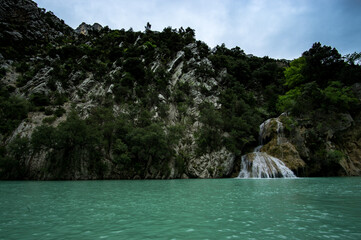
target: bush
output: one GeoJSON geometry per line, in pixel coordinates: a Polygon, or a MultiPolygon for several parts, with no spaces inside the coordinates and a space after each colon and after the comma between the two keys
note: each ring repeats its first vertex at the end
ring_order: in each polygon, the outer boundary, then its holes
{"type": "Polygon", "coordinates": [[[130,154],[128,150],[128,146],[124,143],[123,143],[121,139],[116,139],[113,149],[114,155],[114,160],[115,160],[117,164],[122,164],[128,166],[131,162],[131,158],[130,154]]]}
{"type": "Polygon", "coordinates": [[[68,97],[67,99],[66,95],[62,94],[59,94],[57,91],[56,93],[54,103],[54,105],[60,106],[64,104],[64,103],[68,101],[68,97]]]}
{"type": "Polygon", "coordinates": [[[43,119],[42,123],[47,124],[51,124],[58,118],[55,116],[51,116],[53,117],[48,117],[43,119]]]}
{"type": "Polygon", "coordinates": [[[340,162],[344,157],[345,156],[341,151],[337,150],[332,150],[327,152],[327,157],[328,161],[336,163],[340,163],[340,162]]]}
{"type": "Polygon", "coordinates": [[[48,106],[50,104],[50,100],[48,96],[46,94],[42,93],[36,93],[32,94],[29,98],[31,103],[34,104],[34,105],[39,107],[40,106],[48,106]]]}
{"type": "Polygon", "coordinates": [[[144,65],[139,57],[129,57],[124,63],[123,67],[125,72],[127,72],[131,74],[138,82],[141,85],[145,84],[144,80],[145,78],[145,72],[144,65]]]}
{"type": "Polygon", "coordinates": [[[15,65],[15,70],[18,72],[23,73],[27,72],[30,68],[28,64],[25,62],[20,62],[15,65]]]}
{"type": "Polygon", "coordinates": [[[0,68],[0,79],[2,79],[6,74],[6,69],[1,67],[0,68]]]}
{"type": "Polygon", "coordinates": [[[9,143],[5,150],[5,148],[0,146],[0,179],[23,179],[27,173],[27,169],[25,163],[26,159],[29,157],[30,149],[30,143],[29,139],[25,137],[21,137],[17,136],[13,141],[9,143]]]}
{"type": "Polygon", "coordinates": [[[208,127],[210,126],[202,126],[195,134],[196,141],[197,147],[196,152],[198,156],[200,156],[206,153],[211,153],[209,152],[220,150],[221,147],[222,139],[221,133],[219,129],[208,127]]]}
{"type": "Polygon", "coordinates": [[[16,84],[17,87],[22,87],[26,85],[28,81],[29,81],[34,77],[34,73],[30,72],[25,72],[27,73],[24,73],[18,77],[16,84]]]}
{"type": "Polygon", "coordinates": [[[332,105],[344,111],[345,110],[349,110],[355,107],[359,102],[357,98],[356,99],[350,87],[346,87],[341,84],[342,83],[335,81],[337,82],[331,82],[329,86],[325,88],[322,92],[325,98],[327,106],[332,105]]]}
{"type": "Polygon", "coordinates": [[[55,111],[54,113],[56,117],[60,117],[65,113],[66,113],[65,109],[61,107],[58,107],[55,111]]]}
{"type": "Polygon", "coordinates": [[[0,132],[6,136],[10,133],[20,124],[22,120],[26,118],[29,110],[29,104],[26,99],[14,96],[8,97],[4,97],[0,96],[0,109],[2,109],[0,116],[0,132]]]}
{"type": "Polygon", "coordinates": [[[48,151],[47,157],[50,163],[49,167],[49,171],[60,175],[55,177],[61,178],[64,174],[68,174],[78,170],[78,168],[80,161],[88,162],[89,170],[101,175],[104,167],[100,161],[101,154],[100,149],[102,137],[98,129],[91,124],[87,124],[85,120],[80,119],[78,115],[73,111],[68,116],[67,120],[61,123],[56,128],[44,125],[36,128],[31,139],[31,144],[32,148],[35,153],[42,150],[48,151]]]}
{"type": "Polygon", "coordinates": [[[46,113],[44,114],[48,116],[53,114],[54,113],[52,109],[50,108],[46,108],[44,113],[46,113]]]}

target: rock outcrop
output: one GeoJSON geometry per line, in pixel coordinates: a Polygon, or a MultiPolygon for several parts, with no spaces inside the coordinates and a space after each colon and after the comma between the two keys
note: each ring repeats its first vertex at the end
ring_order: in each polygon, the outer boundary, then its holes
{"type": "Polygon", "coordinates": [[[187,163],[186,172],[187,176],[193,178],[218,178],[230,176],[231,172],[232,173],[234,161],[234,155],[225,149],[221,149],[220,151],[214,152],[208,154],[204,154],[204,155],[198,158],[193,158],[187,163]]]}
{"type": "Polygon", "coordinates": [[[0,8],[0,41],[8,44],[13,41],[17,42],[22,41],[47,41],[52,40],[67,34],[71,34],[73,30],[51,12],[47,12],[43,9],[38,8],[36,3],[30,0],[2,0],[0,8]]]}
{"type": "Polygon", "coordinates": [[[89,35],[89,31],[99,31],[103,29],[103,28],[100,24],[96,23],[92,24],[94,25],[87,24],[84,22],[80,24],[75,30],[75,32],[79,34],[86,35],[86,36],[89,35]]]}
{"type": "Polygon", "coordinates": [[[274,118],[270,119],[263,123],[261,127],[260,136],[260,141],[264,144],[260,150],[261,152],[265,152],[271,156],[275,157],[281,160],[289,168],[293,171],[296,172],[304,167],[305,167],[305,163],[300,156],[300,155],[296,148],[286,136],[285,137],[283,124],[281,121],[282,117],[285,117],[285,115],[282,115],[278,118],[274,118]]]}
{"type": "Polygon", "coordinates": [[[361,174],[361,119],[359,115],[355,120],[354,124],[340,135],[340,136],[335,143],[335,148],[340,149],[344,155],[340,163],[346,174],[350,176],[360,176],[361,174]]]}
{"type": "Polygon", "coordinates": [[[307,176],[312,175],[324,168],[318,164],[324,164],[331,165],[333,169],[338,175],[355,176],[360,175],[361,159],[360,145],[361,141],[360,137],[360,123],[354,121],[350,115],[346,114],[323,115],[323,121],[321,118],[318,127],[318,133],[314,132],[315,125],[305,122],[302,118],[295,121],[286,135],[284,132],[284,124],[281,122],[289,122],[290,118],[284,114],[277,118],[271,119],[265,122],[262,138],[265,144],[260,150],[283,161],[292,170],[302,176],[307,176]],[[315,153],[314,146],[315,142],[312,143],[310,134],[316,134],[317,138],[324,144],[317,147],[315,153]]]}

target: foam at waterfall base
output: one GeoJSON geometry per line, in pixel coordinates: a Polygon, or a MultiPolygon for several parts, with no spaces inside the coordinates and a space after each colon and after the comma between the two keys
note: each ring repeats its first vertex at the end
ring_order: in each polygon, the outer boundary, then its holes
{"type": "Polygon", "coordinates": [[[242,156],[241,170],[239,174],[238,178],[296,178],[295,174],[279,159],[271,156],[266,153],[262,152],[253,152],[242,156]]]}
{"type": "Polygon", "coordinates": [[[249,153],[242,156],[241,169],[238,178],[296,178],[295,174],[279,159],[269,155],[265,152],[261,152],[263,145],[263,139],[267,129],[272,121],[277,123],[277,127],[276,131],[277,135],[277,145],[281,144],[283,137],[283,126],[277,117],[276,119],[269,119],[262,123],[259,128],[259,141],[260,145],[255,148],[253,153],[249,153]]]}

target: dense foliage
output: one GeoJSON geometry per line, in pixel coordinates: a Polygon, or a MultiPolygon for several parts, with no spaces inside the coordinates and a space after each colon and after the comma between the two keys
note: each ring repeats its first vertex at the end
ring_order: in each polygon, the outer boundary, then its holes
{"type": "Polygon", "coordinates": [[[328,145],[330,140],[338,142],[335,134],[339,134],[344,127],[345,121],[350,122],[347,119],[358,116],[360,112],[360,101],[356,94],[355,88],[359,81],[361,74],[361,66],[354,63],[360,59],[360,55],[356,54],[349,55],[345,57],[341,57],[337,50],[328,46],[323,46],[319,43],[315,43],[312,48],[305,52],[300,58],[293,60],[285,70],[285,77],[284,81],[287,91],[284,95],[280,95],[277,104],[279,111],[284,112],[288,112],[294,128],[297,125],[306,129],[306,140],[310,149],[310,156],[308,159],[308,175],[314,176],[331,175],[338,175],[340,170],[340,161],[344,158],[344,154],[337,150],[330,150],[328,145]]]}
{"type": "Polygon", "coordinates": [[[285,80],[284,84],[288,90],[285,95],[279,97],[278,107],[280,111],[290,111],[294,115],[299,116],[304,114],[311,115],[315,112],[320,111],[337,111],[341,112],[350,111],[356,111],[359,107],[359,101],[354,95],[351,88],[353,84],[357,83],[361,74],[361,70],[359,65],[350,64],[344,61],[336,49],[327,46],[323,46],[319,43],[315,43],[310,50],[303,53],[302,57],[294,60],[290,63],[290,67],[286,68],[285,73],[285,80]]]}
{"type": "MultiPolygon", "coordinates": [[[[0,50],[4,58],[12,61],[6,68],[0,68],[0,78],[5,79],[11,73],[17,73],[16,82],[9,84],[1,83],[0,96],[0,176],[6,178],[31,178],[30,169],[26,169],[26,162],[44,155],[48,163],[40,175],[68,179],[80,174],[80,169],[86,168],[89,176],[100,179],[106,172],[112,171],[125,179],[137,176],[144,178],[147,172],[155,172],[154,167],[166,175],[170,172],[169,161],[174,160],[180,176],[185,170],[185,165],[190,158],[203,156],[225,148],[237,157],[257,145],[259,126],[264,120],[288,112],[288,134],[292,134],[292,127],[301,124],[303,119],[309,119],[308,139],[313,145],[310,165],[314,169],[331,168],[343,157],[340,151],[327,151],[324,142],[326,132],[334,127],[331,123],[335,118],[320,119],[320,115],[329,116],[344,112],[353,116],[359,114],[360,102],[353,89],[361,77],[360,54],[354,54],[342,57],[336,49],[316,43],[299,58],[291,61],[246,55],[239,47],[228,49],[224,44],[211,49],[203,42],[196,40],[194,29],[173,29],[169,27],[160,32],[152,31],[149,24],[144,32],[135,32],[131,29],[112,30],[107,27],[97,30],[89,30],[88,35],[75,34],[42,11],[49,27],[65,32],[55,38],[36,41],[24,38],[20,41],[10,43],[2,38],[0,50]],[[19,133],[19,137],[12,134],[22,121],[27,121],[28,114],[44,114],[43,122],[29,135],[19,133]],[[28,91],[32,83],[42,76],[44,89],[28,91]],[[174,74],[182,74],[191,76],[188,80],[174,81],[174,74]],[[104,93],[89,92],[91,83],[104,93]],[[90,102],[92,107],[85,110],[78,107],[90,102]],[[113,163],[114,169],[109,169],[104,160],[113,163]],[[181,146],[191,146],[187,151],[181,146]],[[60,120],[65,112],[66,119],[60,120]]],[[[14,30],[25,31],[23,27],[17,26],[14,30]]]]}

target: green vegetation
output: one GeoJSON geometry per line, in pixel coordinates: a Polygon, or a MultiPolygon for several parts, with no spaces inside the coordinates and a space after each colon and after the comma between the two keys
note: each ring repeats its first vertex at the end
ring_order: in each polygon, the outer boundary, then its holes
{"type": "Polygon", "coordinates": [[[31,146],[34,154],[44,151],[48,152],[47,157],[52,164],[49,164],[47,171],[55,173],[57,178],[61,178],[72,172],[77,170],[81,164],[80,161],[85,159],[88,164],[88,168],[101,175],[105,168],[100,160],[101,142],[100,132],[94,130],[92,126],[85,121],[80,119],[74,111],[71,112],[66,121],[62,123],[56,128],[44,125],[37,128],[34,132],[31,139],[31,146]]]}
{"type": "Polygon", "coordinates": [[[289,67],[285,69],[285,77],[284,84],[288,90],[285,95],[279,95],[278,108],[281,111],[288,111],[297,116],[308,115],[314,115],[315,112],[322,111],[337,111],[341,112],[352,111],[359,107],[360,103],[351,90],[351,85],[357,82],[360,74],[360,67],[355,65],[351,65],[344,62],[337,50],[327,46],[323,46],[319,43],[315,43],[310,50],[303,53],[303,56],[291,62],[289,67]]]}
{"type": "Polygon", "coordinates": [[[4,85],[0,85],[0,131],[3,136],[7,136],[19,125],[22,120],[26,118],[29,110],[30,104],[26,99],[16,96],[9,94],[9,87],[5,87],[4,85]]]}
{"type": "MultiPolygon", "coordinates": [[[[239,47],[228,49],[223,44],[211,50],[205,43],[195,39],[195,31],[190,28],[175,29],[168,27],[159,32],[153,31],[147,26],[145,32],[135,32],[131,29],[112,30],[106,27],[98,31],[89,31],[88,35],[71,34],[71,30],[63,24],[59,24],[50,13],[40,12],[48,28],[64,32],[55,38],[41,38],[38,42],[25,36],[17,42],[11,41],[11,36],[5,34],[1,41],[0,51],[5,59],[14,61],[9,68],[0,67],[0,79],[7,78],[12,72],[16,77],[10,81],[2,81],[0,91],[0,178],[33,178],[25,163],[27,159],[46,158],[46,165],[39,175],[44,178],[67,179],[71,178],[85,171],[94,178],[101,178],[106,175],[127,178],[153,176],[170,176],[169,164],[173,162],[179,178],[190,160],[225,148],[237,158],[257,145],[259,126],[264,120],[287,112],[288,116],[283,119],[287,134],[292,135],[295,126],[304,127],[310,153],[307,162],[310,174],[319,175],[323,168],[336,175],[339,163],[344,156],[337,149],[330,151],[325,142],[330,132],[337,138],[337,126],[344,124],[338,114],[350,115],[353,119],[360,113],[360,102],[355,87],[361,77],[360,54],[356,53],[342,57],[336,49],[316,43],[299,58],[292,61],[263,58],[247,55],[239,47]],[[28,138],[11,136],[22,121],[32,121],[31,115],[39,117],[40,121],[33,121],[37,127],[28,138]]],[[[14,31],[24,32],[27,28],[13,24],[14,31]]],[[[209,172],[217,171],[217,167],[210,167],[209,172]]]]}
{"type": "Polygon", "coordinates": [[[85,163],[89,171],[100,176],[108,169],[101,159],[112,153],[114,157],[114,163],[119,170],[128,169],[132,169],[136,172],[141,172],[146,169],[150,161],[161,168],[165,167],[173,153],[172,146],[180,140],[182,128],[174,126],[165,131],[163,125],[156,123],[151,123],[148,119],[144,119],[136,124],[131,122],[128,117],[121,115],[115,118],[109,109],[103,108],[97,108],[88,119],[82,120],[73,110],[69,115],[66,121],[62,123],[56,128],[46,125],[39,126],[34,132],[31,138],[31,144],[30,148],[33,154],[39,154],[44,151],[47,152],[47,156],[49,163],[47,171],[57,175],[54,177],[59,178],[65,177],[78,169],[85,163]]]}
{"type": "MultiPolygon", "coordinates": [[[[327,46],[323,46],[319,43],[315,43],[310,50],[303,53],[302,57],[294,60],[290,64],[284,71],[285,77],[283,85],[287,88],[286,94],[278,96],[277,109],[280,111],[289,113],[293,118],[294,123],[306,129],[305,135],[310,151],[310,156],[307,160],[308,168],[308,175],[314,176],[331,175],[337,175],[340,170],[339,160],[344,156],[340,151],[336,150],[330,151],[325,139],[329,138],[329,133],[337,132],[339,127],[344,125],[344,120],[342,116],[347,115],[351,117],[358,117],[360,106],[360,100],[355,96],[355,92],[351,88],[356,84],[361,73],[361,66],[353,64],[359,56],[355,55],[342,58],[336,49],[327,46]]],[[[288,132],[292,133],[292,129],[288,128],[288,132]]]]}

